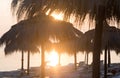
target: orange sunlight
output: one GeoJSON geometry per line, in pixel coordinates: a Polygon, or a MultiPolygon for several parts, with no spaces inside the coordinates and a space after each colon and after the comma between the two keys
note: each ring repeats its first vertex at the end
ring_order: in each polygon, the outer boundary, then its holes
{"type": "Polygon", "coordinates": [[[57,20],[63,20],[63,14],[61,13],[57,13],[55,12],[50,15],[52,16],[57,20]]]}
{"type": "Polygon", "coordinates": [[[52,50],[48,57],[48,62],[49,60],[48,65],[52,66],[56,66],[58,63],[58,55],[56,51],[54,50],[52,50]]]}

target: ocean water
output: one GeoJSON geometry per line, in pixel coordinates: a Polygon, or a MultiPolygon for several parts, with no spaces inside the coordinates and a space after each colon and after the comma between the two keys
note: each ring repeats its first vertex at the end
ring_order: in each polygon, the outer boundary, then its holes
{"type": "MultiPolygon", "coordinates": [[[[12,54],[5,56],[4,51],[4,49],[2,48],[0,48],[0,71],[9,71],[16,70],[21,68],[21,52],[15,52],[12,54]]],[[[30,60],[30,67],[36,67],[40,66],[41,62],[40,60],[41,56],[40,58],[40,53],[39,52],[35,54],[31,54],[30,57],[31,57],[30,60]]],[[[62,54],[61,57],[61,65],[67,65],[73,63],[74,63],[74,57],[72,55],[62,54]]],[[[111,52],[111,56],[112,60],[111,58],[112,63],[119,63],[120,61],[120,56],[119,55],[115,55],[117,54],[113,51],[111,52]]],[[[82,61],[84,61],[85,55],[84,53],[80,52],[77,54],[77,61],[78,63],[82,61]]],[[[24,58],[24,66],[26,69],[27,63],[27,53],[25,53],[24,58]]],[[[91,64],[92,60],[92,53],[90,53],[89,56],[89,64],[91,64]]],[[[46,53],[46,61],[50,59],[49,56],[51,55],[48,53],[46,53]]],[[[104,54],[101,55],[101,60],[105,59],[104,58],[104,54]]]]}

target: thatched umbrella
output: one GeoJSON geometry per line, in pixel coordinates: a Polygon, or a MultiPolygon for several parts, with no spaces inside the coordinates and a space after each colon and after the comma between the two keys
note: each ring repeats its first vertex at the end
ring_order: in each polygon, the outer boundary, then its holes
{"type": "MultiPolygon", "coordinates": [[[[105,68],[107,68],[107,64],[106,66],[107,62],[106,59],[107,61],[106,57],[107,59],[107,53],[106,53],[108,49],[108,66],[110,66],[110,50],[115,50],[118,54],[120,50],[119,47],[120,49],[119,45],[120,47],[120,40],[119,42],[120,38],[119,36],[120,34],[120,29],[119,29],[115,27],[107,25],[109,24],[104,23],[105,25],[103,29],[102,44],[102,50],[105,50],[105,68]]],[[[82,38],[81,36],[81,40],[84,40],[81,42],[86,43],[82,46],[84,46],[87,48],[85,49],[89,48],[86,46],[88,46],[92,49],[89,51],[93,51],[91,50],[94,49],[89,46],[93,46],[94,40],[95,29],[91,29],[93,30],[90,30],[86,32],[85,33],[83,36],[82,38]],[[86,44],[87,42],[89,44],[86,44]]]]}
{"type": "Polygon", "coordinates": [[[111,58],[110,58],[110,50],[115,50],[117,53],[119,48],[120,49],[119,45],[120,46],[120,41],[119,40],[120,40],[120,29],[117,28],[116,27],[109,27],[109,25],[106,25],[106,27],[104,28],[104,30],[103,30],[103,35],[105,38],[102,38],[106,40],[103,40],[103,43],[102,43],[102,49],[105,49],[105,61],[104,61],[105,62],[105,67],[104,68],[106,69],[104,70],[105,71],[105,77],[107,73],[107,51],[108,51],[108,67],[110,67],[110,63],[111,63],[111,58]],[[105,31],[105,32],[104,31],[105,31]],[[105,34],[104,34],[105,33],[105,34]]]}
{"type": "MultiPolygon", "coordinates": [[[[27,74],[29,74],[29,70],[30,66],[29,63],[30,65],[30,52],[34,53],[39,52],[39,48],[34,44],[32,44],[32,42],[27,41],[29,42],[26,41],[25,43],[24,41],[20,42],[18,37],[17,39],[13,40],[8,44],[6,44],[5,49],[5,54],[7,55],[12,53],[16,51],[22,51],[22,66],[21,65],[22,72],[24,68],[23,64],[24,66],[23,62],[24,64],[24,53],[23,52],[28,52],[28,62],[27,65],[28,63],[27,68],[27,74]]],[[[23,75],[23,72],[22,73],[23,75]]]]}
{"type": "MultiPolygon", "coordinates": [[[[119,50],[120,46],[119,48],[120,42],[119,43],[120,37],[119,38],[120,33],[120,29],[117,28],[113,26],[105,25],[103,29],[102,44],[102,50],[105,49],[106,46],[108,46],[110,50],[115,50],[118,54],[119,52],[119,50]]],[[[83,42],[82,45],[83,43],[84,50],[88,50],[88,52],[93,51],[93,45],[94,41],[95,29],[91,29],[93,30],[90,30],[84,33],[81,37],[81,42],[83,42]]]]}
{"type": "Polygon", "coordinates": [[[26,40],[25,41],[26,37],[22,38],[22,35],[24,33],[21,33],[23,28],[22,26],[23,22],[19,22],[21,23],[21,26],[18,26],[17,24],[11,27],[11,29],[2,36],[0,40],[2,45],[3,44],[5,43],[6,47],[5,45],[5,55],[11,54],[12,53],[16,51],[22,51],[22,61],[21,65],[22,63],[21,68],[23,72],[24,67],[23,64],[24,66],[23,61],[24,63],[24,57],[23,59],[24,55],[23,52],[28,52],[28,59],[27,72],[29,75],[29,65],[30,59],[29,61],[30,57],[30,52],[34,53],[39,52],[39,49],[38,48],[33,41],[26,40]],[[21,35],[19,35],[20,33],[21,35]]]}
{"type": "Polygon", "coordinates": [[[55,20],[51,17],[49,16],[44,15],[46,14],[41,14],[39,15],[26,20],[24,20],[18,23],[13,26],[12,27],[9,31],[2,36],[1,40],[1,44],[4,44],[4,42],[6,46],[5,51],[9,51],[10,50],[11,52],[11,47],[14,51],[16,50],[29,51],[28,48],[32,48],[30,50],[36,51],[37,48],[41,46],[41,62],[42,60],[41,66],[42,70],[41,74],[44,78],[44,70],[45,62],[44,58],[45,58],[44,56],[45,46],[47,42],[51,37],[53,40],[56,39],[59,41],[63,41],[66,40],[73,39],[80,36],[81,32],[75,28],[74,29],[73,25],[67,22],[63,21],[59,21],[55,20]],[[25,46],[29,45],[28,46],[28,47],[25,46]],[[16,46],[13,45],[18,45],[16,46]],[[10,46],[11,45],[13,46],[10,46]]]}

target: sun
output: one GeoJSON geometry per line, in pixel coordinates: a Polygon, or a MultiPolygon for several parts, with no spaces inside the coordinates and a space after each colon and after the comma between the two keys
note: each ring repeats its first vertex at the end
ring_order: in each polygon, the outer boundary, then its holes
{"type": "Polygon", "coordinates": [[[55,12],[50,15],[52,16],[57,20],[63,20],[63,14],[61,13],[57,13],[55,12]]]}
{"type": "Polygon", "coordinates": [[[58,63],[58,55],[56,51],[54,50],[52,50],[48,57],[48,62],[49,60],[48,65],[52,66],[56,66],[58,63]]]}

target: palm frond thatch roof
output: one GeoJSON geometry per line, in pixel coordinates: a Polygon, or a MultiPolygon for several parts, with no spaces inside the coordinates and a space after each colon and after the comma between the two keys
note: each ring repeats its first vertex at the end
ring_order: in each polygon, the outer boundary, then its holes
{"type": "Polygon", "coordinates": [[[42,43],[45,42],[49,41],[49,39],[51,36],[53,40],[56,39],[59,41],[65,41],[63,40],[73,39],[77,37],[80,37],[82,34],[82,32],[81,32],[75,28],[74,28],[72,24],[64,21],[57,21],[52,18],[52,17],[44,15],[41,14],[41,15],[33,17],[29,19],[21,21],[18,23],[12,26],[10,30],[3,35],[0,40],[1,44],[5,44],[6,45],[5,50],[7,52],[16,51],[16,50],[33,51],[38,51],[38,47],[39,47],[44,44],[42,43]]]}
{"type": "Polygon", "coordinates": [[[18,20],[21,16],[22,15],[26,14],[26,18],[27,16],[28,18],[38,14],[41,12],[45,12],[46,13],[49,9],[50,13],[54,11],[59,11],[63,13],[64,15],[65,13],[65,17],[69,18],[71,15],[71,14],[75,15],[76,18],[82,20],[84,20],[85,17],[88,13],[91,20],[92,20],[96,18],[96,15],[98,11],[98,9],[101,5],[105,10],[105,13],[104,11],[105,16],[104,19],[110,19],[111,21],[111,18],[115,18],[115,21],[116,19],[119,23],[120,17],[120,1],[118,0],[12,0],[12,4],[11,4],[12,6],[11,7],[14,12],[18,11],[17,12],[18,20]]]}
{"type": "MultiPolygon", "coordinates": [[[[113,26],[104,26],[103,30],[102,43],[102,50],[104,50],[106,46],[110,46],[108,47],[112,50],[116,50],[114,51],[119,52],[120,50],[119,51],[120,47],[119,48],[120,44],[120,40],[119,42],[120,38],[120,29],[117,28],[113,26]]],[[[93,50],[94,39],[95,29],[91,29],[93,30],[90,30],[84,33],[84,34],[81,38],[82,42],[84,43],[83,46],[85,46],[86,50],[87,48],[89,52],[90,48],[89,50],[90,47],[92,52],[93,50]]]]}
{"type": "Polygon", "coordinates": [[[47,48],[48,50],[49,51],[54,49],[56,51],[60,53],[65,53],[70,54],[70,55],[81,51],[82,53],[83,51],[82,47],[80,43],[80,38],[74,38],[76,39],[72,39],[65,41],[61,41],[57,43],[53,43],[49,45],[51,47],[47,48]]]}

